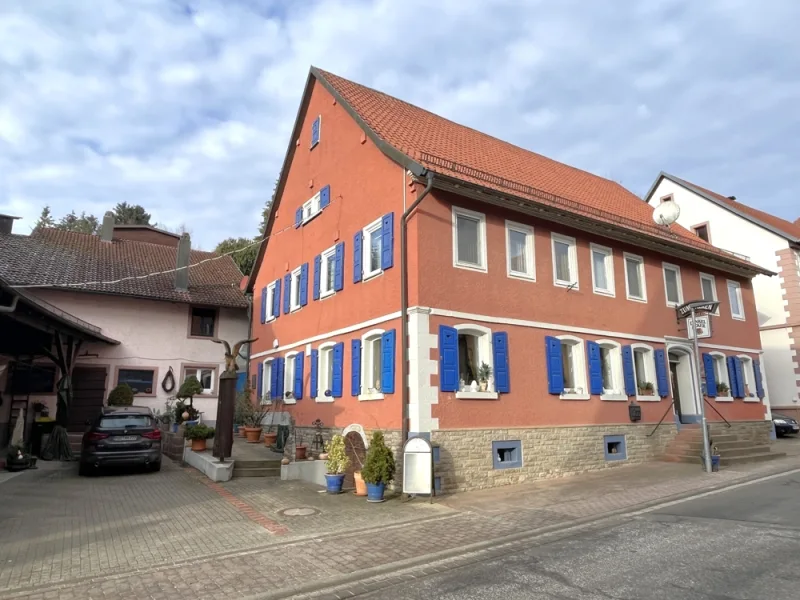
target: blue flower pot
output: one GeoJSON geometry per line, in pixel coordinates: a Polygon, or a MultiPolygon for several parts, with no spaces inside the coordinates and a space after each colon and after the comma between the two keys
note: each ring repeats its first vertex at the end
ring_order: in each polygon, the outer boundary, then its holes
{"type": "Polygon", "coordinates": [[[379,483],[375,484],[371,483],[367,483],[367,502],[384,502],[385,483],[379,483]]]}
{"type": "Polygon", "coordinates": [[[711,455],[711,460],[712,472],[718,472],[720,467],[720,455],[711,455]]]}
{"type": "Polygon", "coordinates": [[[238,424],[234,424],[233,427],[233,432],[238,434],[239,426],[238,424]]]}
{"type": "Polygon", "coordinates": [[[173,433],[177,433],[179,425],[177,423],[173,423],[171,426],[171,429],[173,433]]]}
{"type": "Polygon", "coordinates": [[[326,483],[326,487],[327,493],[334,494],[340,494],[342,490],[345,474],[329,474],[325,473],[326,483]]]}

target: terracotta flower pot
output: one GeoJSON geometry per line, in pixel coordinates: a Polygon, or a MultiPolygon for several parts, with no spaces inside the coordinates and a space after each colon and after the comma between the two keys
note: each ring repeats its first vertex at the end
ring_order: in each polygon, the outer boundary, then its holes
{"type": "Polygon", "coordinates": [[[262,432],[262,427],[245,427],[245,431],[246,441],[249,443],[258,443],[262,432]]]}
{"type": "Polygon", "coordinates": [[[298,460],[305,460],[306,458],[306,450],[307,450],[306,446],[302,445],[298,445],[295,449],[295,459],[298,460]]]}
{"type": "Polygon", "coordinates": [[[277,440],[277,432],[265,432],[264,435],[264,445],[268,447],[272,446],[272,445],[276,444],[277,440]]]}
{"type": "Polygon", "coordinates": [[[191,450],[195,452],[199,452],[206,451],[207,447],[206,443],[206,439],[195,439],[191,441],[191,450]]]}
{"type": "Polygon", "coordinates": [[[367,486],[362,477],[360,471],[354,471],[354,479],[356,488],[355,495],[358,496],[367,496],[367,486]]]}

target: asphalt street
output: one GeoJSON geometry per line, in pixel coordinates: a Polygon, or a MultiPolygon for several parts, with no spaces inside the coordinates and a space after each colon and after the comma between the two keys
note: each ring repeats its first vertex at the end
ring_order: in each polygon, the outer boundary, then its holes
{"type": "Polygon", "coordinates": [[[522,599],[657,600],[797,600],[800,596],[800,474],[792,474],[681,503],[636,516],[603,530],[588,531],[547,543],[529,541],[499,549],[484,560],[429,576],[410,577],[400,585],[364,596],[369,598],[465,600],[522,599]]]}

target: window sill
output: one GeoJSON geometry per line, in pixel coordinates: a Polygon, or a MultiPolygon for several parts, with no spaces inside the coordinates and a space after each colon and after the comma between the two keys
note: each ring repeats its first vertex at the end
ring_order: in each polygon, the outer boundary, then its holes
{"type": "Polygon", "coordinates": [[[283,401],[284,404],[289,404],[293,405],[296,404],[297,400],[293,397],[289,398],[284,398],[283,401]]]}
{"type": "Polygon", "coordinates": [[[362,282],[366,282],[366,281],[374,279],[379,276],[383,274],[384,271],[381,269],[379,270],[374,272],[368,273],[364,273],[362,276],[362,282]]]}
{"type": "Polygon", "coordinates": [[[562,400],[590,400],[590,394],[576,394],[570,393],[568,394],[562,394],[558,397],[562,400]]]}
{"type": "Polygon", "coordinates": [[[277,319],[276,318],[275,316],[269,316],[264,322],[264,324],[270,323],[271,322],[277,319]]]}
{"type": "Polygon", "coordinates": [[[734,398],[731,396],[717,396],[716,398],[715,396],[715,401],[720,402],[733,402],[734,398]]]}
{"type": "Polygon", "coordinates": [[[189,339],[210,340],[214,339],[214,335],[207,336],[205,335],[200,335],[191,334],[187,335],[188,340],[189,339]]]}
{"type": "Polygon", "coordinates": [[[496,400],[499,398],[499,394],[497,392],[493,392],[485,391],[487,392],[478,391],[474,392],[470,391],[460,391],[455,393],[457,399],[464,399],[487,400],[496,400]]]}
{"type": "Polygon", "coordinates": [[[636,401],[653,402],[657,402],[661,400],[661,399],[662,398],[657,395],[649,395],[645,396],[641,395],[638,395],[635,397],[636,401]]]}
{"type": "Polygon", "coordinates": [[[320,300],[333,296],[337,292],[334,290],[330,290],[325,292],[321,291],[320,294],[320,300]]]}
{"type": "Polygon", "coordinates": [[[493,470],[500,470],[520,468],[523,466],[521,461],[516,461],[512,462],[506,463],[501,463],[494,465],[493,470]]]}
{"type": "Polygon", "coordinates": [[[744,316],[740,316],[732,315],[732,319],[739,321],[746,321],[746,319],[744,316]]]}
{"type": "Polygon", "coordinates": [[[519,280],[523,281],[534,282],[536,281],[535,274],[520,273],[508,271],[507,276],[510,278],[519,280]]]}
{"type": "Polygon", "coordinates": [[[743,399],[744,402],[749,403],[761,403],[761,399],[757,397],[747,397],[743,399]]]}
{"type": "Polygon", "coordinates": [[[602,394],[600,397],[601,400],[606,401],[618,401],[627,402],[628,398],[625,394],[602,394]]]}
{"type": "Polygon", "coordinates": [[[321,395],[323,396],[318,396],[314,398],[315,402],[320,403],[330,403],[334,402],[334,398],[333,396],[329,396],[321,395]]]}
{"type": "Polygon", "coordinates": [[[570,282],[559,280],[555,280],[553,285],[557,287],[570,288],[574,290],[579,290],[578,282],[570,282]]]}
{"type": "Polygon", "coordinates": [[[454,262],[454,267],[457,268],[468,270],[476,272],[487,273],[488,271],[487,267],[478,265],[474,265],[467,263],[454,262]]]}
{"type": "Polygon", "coordinates": [[[607,290],[600,288],[594,288],[593,290],[594,294],[612,298],[616,297],[615,296],[615,292],[613,291],[607,290]]]}
{"type": "Polygon", "coordinates": [[[302,305],[298,305],[296,306],[292,306],[290,309],[290,314],[299,311],[302,307],[302,305]]]}
{"type": "Polygon", "coordinates": [[[374,393],[358,394],[358,401],[365,401],[384,400],[384,394],[379,392],[378,393],[374,393]]]}
{"type": "Polygon", "coordinates": [[[627,295],[627,300],[644,304],[648,303],[646,298],[639,298],[628,296],[627,295]]]}

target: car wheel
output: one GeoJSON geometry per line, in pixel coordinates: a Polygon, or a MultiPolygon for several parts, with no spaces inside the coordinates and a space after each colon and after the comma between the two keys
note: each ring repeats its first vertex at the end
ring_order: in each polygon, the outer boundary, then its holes
{"type": "Polygon", "coordinates": [[[84,463],[80,463],[79,468],[79,476],[84,477],[88,477],[91,473],[91,466],[84,463]]]}
{"type": "Polygon", "coordinates": [[[161,468],[161,461],[158,461],[158,462],[150,464],[150,471],[153,472],[159,472],[161,468]]]}

